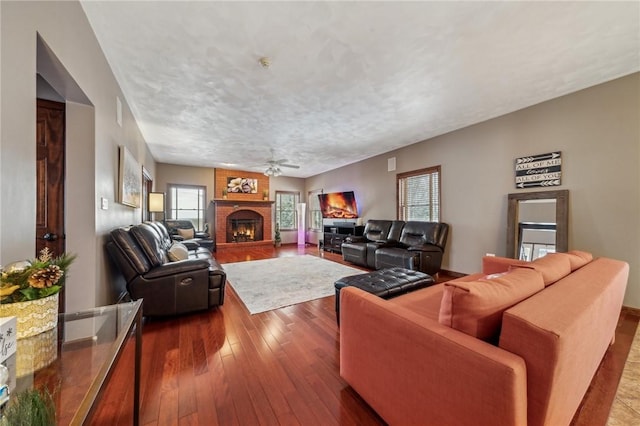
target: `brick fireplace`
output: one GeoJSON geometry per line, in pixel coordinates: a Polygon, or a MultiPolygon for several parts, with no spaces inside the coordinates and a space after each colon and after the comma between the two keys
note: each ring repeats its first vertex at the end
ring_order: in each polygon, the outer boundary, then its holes
{"type": "Polygon", "coordinates": [[[261,245],[273,245],[272,234],[272,215],[273,201],[251,200],[236,200],[214,199],[216,247],[220,248],[241,247],[261,245]]]}

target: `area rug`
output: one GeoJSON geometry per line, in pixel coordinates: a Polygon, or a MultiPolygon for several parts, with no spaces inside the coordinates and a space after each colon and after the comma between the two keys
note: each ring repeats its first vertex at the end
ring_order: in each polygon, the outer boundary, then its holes
{"type": "Polygon", "coordinates": [[[227,263],[222,265],[227,275],[228,282],[238,295],[251,314],[259,313],[332,295],[335,293],[334,282],[342,277],[364,273],[364,271],[313,256],[305,255],[253,261],[227,263]]]}

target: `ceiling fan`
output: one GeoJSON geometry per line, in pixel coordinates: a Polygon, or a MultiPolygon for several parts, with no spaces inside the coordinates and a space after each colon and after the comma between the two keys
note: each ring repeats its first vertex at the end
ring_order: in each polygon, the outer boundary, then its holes
{"type": "Polygon", "coordinates": [[[281,167],[285,167],[289,168],[298,169],[300,166],[286,163],[289,161],[286,159],[282,159],[278,160],[268,160],[266,163],[268,166],[264,173],[267,176],[272,176],[276,177],[281,175],[282,173],[281,167]]]}

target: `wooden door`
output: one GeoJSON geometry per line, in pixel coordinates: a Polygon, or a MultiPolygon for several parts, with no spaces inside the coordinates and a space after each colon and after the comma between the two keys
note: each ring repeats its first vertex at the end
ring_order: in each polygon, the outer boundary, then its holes
{"type": "Polygon", "coordinates": [[[47,246],[56,257],[65,251],[64,211],[65,148],[65,104],[56,102],[37,99],[37,124],[36,137],[37,153],[36,176],[37,181],[36,196],[36,256],[47,246]]]}

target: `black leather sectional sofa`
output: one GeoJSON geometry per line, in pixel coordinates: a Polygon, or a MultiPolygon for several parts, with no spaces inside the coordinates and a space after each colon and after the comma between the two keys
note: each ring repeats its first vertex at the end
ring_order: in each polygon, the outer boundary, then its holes
{"type": "Polygon", "coordinates": [[[440,270],[447,240],[449,227],[446,223],[436,222],[385,220],[368,220],[362,237],[348,237],[342,245],[343,260],[372,269],[383,269],[397,267],[420,271],[432,275],[440,270]]]}
{"type": "Polygon", "coordinates": [[[148,316],[161,316],[178,314],[206,309],[223,304],[226,279],[226,273],[207,248],[192,246],[184,260],[170,261],[169,251],[174,243],[163,223],[157,222],[146,222],[126,228],[118,228],[111,231],[111,239],[107,243],[107,250],[125,279],[128,293],[135,300],[143,298],[143,315],[148,316]]]}

